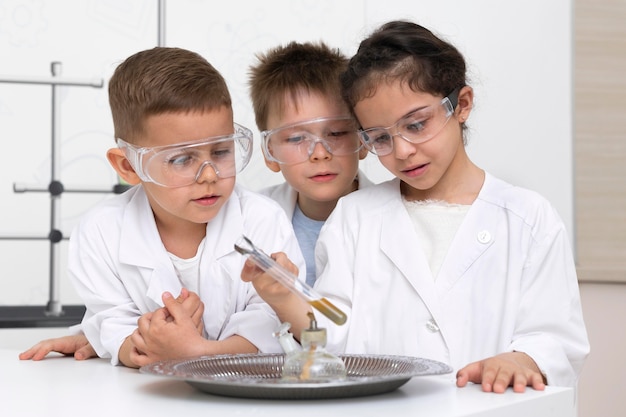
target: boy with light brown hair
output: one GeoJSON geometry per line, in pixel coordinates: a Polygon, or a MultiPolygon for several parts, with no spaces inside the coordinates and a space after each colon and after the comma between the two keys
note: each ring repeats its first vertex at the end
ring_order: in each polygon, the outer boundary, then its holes
{"type": "Polygon", "coordinates": [[[117,68],[108,86],[117,147],[108,151],[107,158],[120,177],[133,186],[129,191],[104,202],[87,213],[71,235],[68,256],[69,276],[88,309],[79,328],[87,338],[72,336],[42,342],[20,355],[21,359],[40,359],[51,351],[66,352],[79,351],[89,357],[95,352],[100,357],[111,358],[111,363],[135,367],[165,359],[225,353],[277,352],[282,351],[272,334],[278,324],[275,314],[250,285],[239,278],[245,258],[234,250],[234,243],[244,234],[270,252],[284,251],[304,263],[289,221],[276,203],[236,185],[236,176],[248,163],[252,150],[252,132],[234,122],[230,95],[225,81],[219,72],[198,54],[179,48],[158,47],[132,55],[117,68]]]}
{"type": "Polygon", "coordinates": [[[320,230],[340,198],[371,183],[359,169],[359,161],[367,155],[367,151],[360,143],[357,124],[341,97],[339,76],[346,67],[348,60],[338,49],[331,48],[323,42],[313,43],[290,42],[257,55],[258,62],[250,68],[250,94],[254,110],[257,127],[261,132],[261,144],[266,165],[274,172],[280,172],[285,179],[284,183],[261,190],[262,194],[268,195],[282,206],[291,221],[307,264],[307,283],[313,285],[315,278],[314,249],[320,230]]]}

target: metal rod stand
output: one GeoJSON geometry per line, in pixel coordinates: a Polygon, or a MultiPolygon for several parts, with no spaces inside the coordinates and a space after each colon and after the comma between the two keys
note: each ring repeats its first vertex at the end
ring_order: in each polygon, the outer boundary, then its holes
{"type": "MultiPolygon", "coordinates": [[[[24,78],[9,76],[0,76],[0,83],[37,84],[51,86],[51,97],[52,101],[51,112],[51,180],[47,189],[26,187],[14,185],[14,192],[19,193],[34,191],[44,191],[50,194],[50,230],[47,237],[0,237],[5,240],[38,240],[45,239],[50,241],[49,264],[50,275],[49,284],[49,298],[45,310],[45,316],[60,316],[64,314],[60,299],[59,279],[60,275],[60,248],[58,243],[65,239],[60,228],[61,219],[60,212],[60,198],[63,192],[72,191],[66,190],[60,180],[61,145],[59,141],[60,135],[60,119],[59,115],[60,99],[58,92],[58,86],[85,86],[99,88],[103,87],[103,80],[88,80],[65,78],[61,78],[61,62],[51,62],[51,77],[47,78],[24,78]]],[[[114,186],[113,190],[75,190],[72,192],[111,192],[117,190],[114,186]]]]}
{"type": "MultiPolygon", "coordinates": [[[[0,240],[50,240],[50,271],[49,298],[45,311],[46,316],[57,317],[65,314],[59,299],[59,264],[58,259],[60,255],[59,248],[57,244],[65,238],[62,233],[57,227],[60,223],[59,199],[63,192],[87,193],[112,193],[121,194],[130,187],[124,184],[115,184],[111,190],[82,189],[66,190],[59,179],[60,145],[57,139],[59,137],[60,129],[58,114],[59,100],[56,87],[63,86],[87,86],[101,89],[103,85],[103,79],[90,79],[61,78],[61,62],[51,62],[51,69],[52,77],[31,77],[27,78],[16,76],[0,76],[0,83],[35,84],[52,86],[52,111],[51,146],[52,150],[51,161],[51,180],[48,188],[13,184],[14,193],[35,192],[48,192],[51,198],[50,213],[50,231],[47,237],[9,236],[0,236],[0,240]]],[[[165,46],[166,10],[166,0],[158,0],[157,13],[157,46],[165,46]]]]}

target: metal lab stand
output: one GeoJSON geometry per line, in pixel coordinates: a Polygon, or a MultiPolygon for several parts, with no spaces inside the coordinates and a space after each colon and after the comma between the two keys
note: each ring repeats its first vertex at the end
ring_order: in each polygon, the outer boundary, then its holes
{"type": "MultiPolygon", "coordinates": [[[[58,87],[65,86],[84,86],[102,89],[103,83],[102,79],[85,80],[66,78],[61,78],[61,62],[51,62],[51,69],[52,77],[42,78],[25,78],[0,76],[0,83],[38,84],[51,86],[52,105],[51,110],[52,114],[51,125],[51,179],[47,188],[31,188],[14,184],[13,189],[15,193],[36,192],[46,192],[50,194],[50,233],[44,237],[2,236],[0,240],[50,240],[50,247],[49,264],[50,268],[49,287],[49,299],[44,311],[45,316],[58,317],[63,315],[64,311],[60,302],[59,292],[60,264],[59,266],[60,249],[58,244],[64,237],[60,228],[60,198],[63,192],[90,193],[121,193],[127,188],[123,185],[119,184],[108,190],[82,189],[66,190],[60,180],[60,150],[61,146],[59,142],[60,134],[59,111],[60,104],[58,91],[58,87]]],[[[28,326],[13,326],[17,327],[30,327],[28,326]]]]}

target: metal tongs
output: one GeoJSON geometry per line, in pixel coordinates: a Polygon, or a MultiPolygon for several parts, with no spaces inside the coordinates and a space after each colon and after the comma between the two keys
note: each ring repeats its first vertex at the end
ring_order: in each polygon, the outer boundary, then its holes
{"type": "Polygon", "coordinates": [[[235,250],[241,254],[247,256],[256,265],[294,293],[299,296],[319,311],[336,324],[341,325],[345,323],[347,319],[346,314],[317,292],[308,284],[299,280],[297,276],[290,272],[280,265],[268,255],[254,245],[250,239],[243,235],[234,245],[235,250]]]}

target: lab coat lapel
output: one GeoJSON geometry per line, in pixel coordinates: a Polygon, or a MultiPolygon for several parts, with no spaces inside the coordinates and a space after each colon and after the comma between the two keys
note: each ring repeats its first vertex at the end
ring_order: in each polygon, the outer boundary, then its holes
{"type": "Polygon", "coordinates": [[[435,288],[433,276],[418,237],[409,216],[400,199],[392,200],[397,206],[383,211],[387,213],[394,213],[393,217],[389,215],[385,216],[382,221],[381,239],[380,246],[381,250],[393,263],[409,282],[426,304],[434,316],[439,309],[439,301],[435,288]]]}
{"type": "Polygon", "coordinates": [[[465,274],[468,270],[493,244],[498,230],[498,207],[483,200],[479,195],[468,212],[453,240],[447,253],[437,278],[437,285],[441,295],[451,289],[465,274]]]}
{"type": "Polygon", "coordinates": [[[206,242],[204,250],[205,259],[213,260],[221,258],[231,254],[236,254],[238,260],[242,256],[235,252],[234,245],[235,243],[243,233],[243,227],[245,220],[242,213],[241,201],[236,188],[215,218],[210,221],[207,225],[206,238],[206,242]]]}
{"type": "Polygon", "coordinates": [[[167,290],[177,297],[182,287],[159,235],[151,208],[143,188],[138,187],[134,195],[130,200],[121,222],[120,249],[119,258],[122,263],[134,266],[146,284],[147,288],[146,295],[158,305],[162,305],[162,293],[167,290]]]}
{"type": "Polygon", "coordinates": [[[232,305],[237,298],[236,292],[240,276],[241,266],[243,261],[241,255],[235,252],[234,247],[235,242],[243,233],[243,218],[238,194],[234,191],[216,217],[207,224],[206,241],[200,264],[200,296],[206,305],[204,313],[206,330],[210,338],[215,338],[219,335],[226,324],[234,308],[232,305]]]}
{"type": "MultiPolygon", "coordinates": [[[[436,323],[442,323],[445,319],[445,312],[430,266],[422,248],[419,237],[400,196],[390,199],[390,204],[395,205],[383,211],[387,213],[394,213],[394,215],[385,215],[382,221],[381,240],[380,244],[381,250],[394,264],[415,290],[424,303],[436,323]]],[[[445,343],[447,343],[446,329],[440,326],[440,331],[445,343]]],[[[399,193],[399,186],[396,191],[399,193]]]]}
{"type": "Polygon", "coordinates": [[[272,193],[269,196],[281,206],[285,211],[288,218],[291,219],[293,216],[297,202],[298,193],[289,183],[285,182],[276,187],[272,193]]]}

